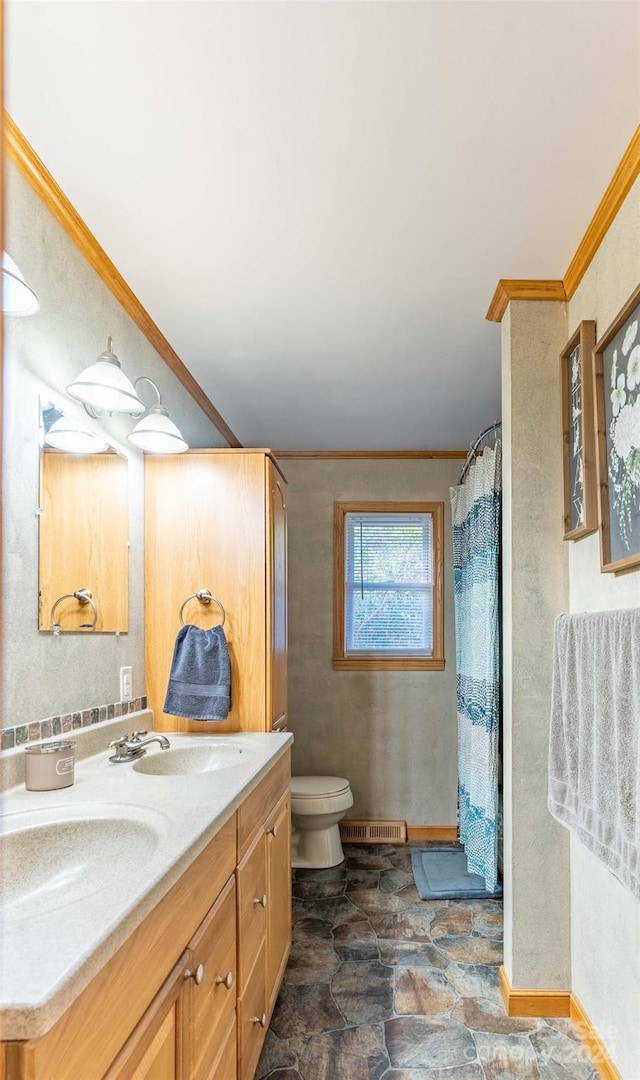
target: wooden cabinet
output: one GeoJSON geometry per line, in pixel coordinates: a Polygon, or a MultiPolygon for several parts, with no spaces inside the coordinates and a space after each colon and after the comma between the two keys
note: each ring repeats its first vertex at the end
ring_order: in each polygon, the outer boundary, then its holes
{"type": "Polygon", "coordinates": [[[194,936],[169,977],[147,1010],[106,1075],[104,1080],[224,1080],[235,1075],[236,1003],[236,877],[231,877],[194,936]],[[229,1063],[231,1043],[233,1047],[233,1072],[229,1063]]]}
{"type": "Polygon", "coordinates": [[[268,713],[272,730],[285,728],[287,720],[287,657],[288,635],[287,586],[287,512],[284,479],[269,459],[267,465],[267,476],[269,496],[269,529],[268,594],[270,598],[267,653],[268,661],[267,681],[268,713]]]}
{"type": "MultiPolygon", "coordinates": [[[[282,729],[286,719],[286,658],[287,636],[286,576],[287,569],[285,480],[267,450],[196,450],[175,457],[145,457],[145,662],[148,699],[156,729],[217,732],[282,729]],[[212,724],[162,714],[182,604],[190,595],[207,588],[225,609],[224,631],[229,645],[232,671],[232,707],[227,720],[212,724]]],[[[220,609],[213,603],[206,606],[194,599],[185,607],[184,620],[206,628],[220,622],[220,609]]]]}
{"type": "Polygon", "coordinates": [[[289,813],[290,756],[288,752],[278,760],[193,863],[52,1028],[38,1040],[0,1044],[2,1080],[98,1080],[252,1080],[284,970],[289,948],[291,908],[290,889],[289,813]]]}
{"type": "Polygon", "coordinates": [[[266,1033],[269,1017],[266,1010],[266,990],[265,986],[266,970],[266,944],[264,939],[259,948],[254,964],[249,973],[244,990],[238,1000],[238,1080],[251,1080],[254,1076],[266,1033]]]}
{"type": "Polygon", "coordinates": [[[266,959],[267,969],[266,983],[267,991],[267,1010],[270,1015],[274,1006],[290,950],[291,934],[291,839],[291,801],[288,789],[269,817],[266,824],[266,861],[268,906],[267,951],[266,959]]]}
{"type": "Polygon", "coordinates": [[[239,971],[238,1036],[239,1080],[252,1080],[288,957],[291,937],[290,805],[289,782],[274,769],[274,775],[257,788],[247,809],[255,815],[253,831],[249,835],[245,827],[248,818],[239,815],[239,846],[245,845],[246,851],[238,867],[238,959],[239,971]]]}
{"type": "Polygon", "coordinates": [[[237,873],[238,881],[239,968],[239,996],[243,995],[258,954],[266,938],[268,897],[267,888],[266,853],[262,831],[256,838],[250,849],[239,864],[237,873]]]}
{"type": "Polygon", "coordinates": [[[182,1066],[181,1017],[181,997],[184,985],[184,973],[188,956],[186,950],[105,1075],[104,1080],[186,1080],[182,1066]]]}
{"type": "Polygon", "coordinates": [[[188,966],[185,971],[184,1034],[188,1080],[209,1080],[216,1075],[217,1058],[221,1056],[220,1049],[224,1044],[223,1037],[235,1021],[237,971],[236,948],[236,882],[232,877],[189,944],[188,953],[188,966]]]}

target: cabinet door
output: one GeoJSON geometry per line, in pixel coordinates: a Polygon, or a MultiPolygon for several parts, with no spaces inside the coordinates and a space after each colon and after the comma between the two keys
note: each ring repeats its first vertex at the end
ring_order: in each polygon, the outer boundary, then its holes
{"type": "Polygon", "coordinates": [[[257,955],[266,938],[269,902],[267,884],[266,859],[266,846],[264,833],[261,828],[251,847],[238,866],[238,914],[239,992],[240,997],[244,994],[250,973],[254,967],[257,955]]]}
{"type": "Polygon", "coordinates": [[[267,609],[270,615],[269,684],[269,718],[271,730],[286,727],[287,701],[287,511],[283,479],[271,461],[269,461],[268,481],[269,485],[270,531],[270,595],[267,609]]]}
{"type": "Polygon", "coordinates": [[[266,1008],[265,974],[266,960],[265,955],[266,943],[263,941],[252,969],[247,978],[244,993],[238,998],[238,1080],[253,1080],[267,1029],[268,1019],[266,1008]]]}
{"type": "Polygon", "coordinates": [[[209,1080],[223,1038],[233,1021],[236,996],[236,892],[235,879],[231,878],[190,943],[187,956],[187,969],[182,973],[185,984],[185,1016],[184,1033],[187,1063],[187,1080],[209,1080]]]}
{"type": "Polygon", "coordinates": [[[267,972],[266,981],[268,1013],[272,1011],[289,951],[291,938],[291,867],[290,844],[290,796],[288,791],[275,808],[266,824],[267,872],[268,887],[267,972]]]}
{"type": "Polygon", "coordinates": [[[187,956],[185,952],[143,1016],[106,1074],[103,1080],[183,1080],[181,1030],[181,996],[184,980],[184,972],[187,956]]]}
{"type": "Polygon", "coordinates": [[[223,1045],[212,1071],[210,1075],[210,1080],[237,1080],[237,1060],[238,1056],[237,1045],[237,1039],[236,1018],[234,1014],[232,1023],[223,1038],[223,1045]]]}
{"type": "MultiPolygon", "coordinates": [[[[145,461],[145,660],[149,707],[153,710],[155,730],[212,732],[210,723],[164,714],[162,709],[171,668],[175,636],[180,627],[179,612],[184,601],[197,590],[208,588],[223,605],[226,613],[224,627],[231,662],[232,706],[228,718],[215,724],[216,733],[243,730],[266,730],[267,620],[265,610],[268,570],[265,529],[267,498],[265,487],[265,454],[260,451],[197,450],[174,456],[148,455],[145,461]]],[[[204,605],[193,599],[184,610],[184,620],[207,629],[221,620],[216,604],[204,605]]]]}

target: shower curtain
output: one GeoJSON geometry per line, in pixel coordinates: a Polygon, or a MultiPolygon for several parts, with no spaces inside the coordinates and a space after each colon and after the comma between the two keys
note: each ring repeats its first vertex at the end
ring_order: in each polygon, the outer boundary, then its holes
{"type": "Polygon", "coordinates": [[[494,891],[497,881],[498,835],[498,753],[500,693],[500,564],[501,446],[499,440],[494,448],[486,448],[471,466],[463,484],[450,490],[453,524],[458,736],[459,838],[466,850],[468,871],[484,876],[487,892],[494,891]]]}

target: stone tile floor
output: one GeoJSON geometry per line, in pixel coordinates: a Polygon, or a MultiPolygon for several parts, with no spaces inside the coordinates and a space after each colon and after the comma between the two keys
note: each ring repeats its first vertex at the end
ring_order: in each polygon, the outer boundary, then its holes
{"type": "Polygon", "coordinates": [[[570,1020],[507,1018],[498,992],[498,967],[502,960],[502,904],[493,900],[422,902],[412,880],[409,846],[347,844],[344,863],[333,869],[293,871],[293,948],[256,1075],[257,1080],[445,1080],[594,1080],[598,1075],[587,1058],[570,1020]]]}

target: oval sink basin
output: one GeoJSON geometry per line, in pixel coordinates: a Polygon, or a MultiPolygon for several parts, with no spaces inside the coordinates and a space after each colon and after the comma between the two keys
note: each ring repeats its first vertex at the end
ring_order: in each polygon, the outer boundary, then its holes
{"type": "Polygon", "coordinates": [[[4,817],[0,839],[0,865],[2,872],[2,909],[3,919],[35,919],[45,911],[54,911],[101,891],[113,880],[148,858],[157,847],[161,835],[156,824],[149,821],[132,819],[123,815],[129,808],[122,807],[116,814],[97,813],[95,817],[64,816],[62,820],[51,821],[52,813],[44,815],[35,810],[4,817]]]}
{"type": "Polygon", "coordinates": [[[219,746],[185,747],[155,752],[142,758],[133,765],[134,770],[141,773],[160,776],[183,775],[215,771],[248,764],[255,753],[254,749],[230,744],[217,745],[219,746]]]}

